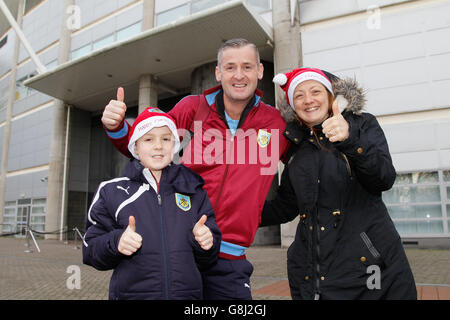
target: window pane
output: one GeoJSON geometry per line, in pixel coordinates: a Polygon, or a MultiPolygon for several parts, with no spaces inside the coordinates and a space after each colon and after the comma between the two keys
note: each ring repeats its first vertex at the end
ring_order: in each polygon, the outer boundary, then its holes
{"type": "Polygon", "coordinates": [[[4,211],[4,216],[11,215],[15,215],[15,208],[5,208],[4,211]]]}
{"type": "Polygon", "coordinates": [[[440,201],[440,193],[439,186],[394,186],[392,189],[382,194],[383,200],[387,203],[399,203],[422,202],[434,202],[440,201]]]}
{"type": "Polygon", "coordinates": [[[394,185],[409,184],[413,183],[412,182],[412,176],[409,172],[408,174],[397,174],[396,179],[394,185]]]}
{"type": "Polygon", "coordinates": [[[44,224],[45,222],[45,216],[34,216],[32,217],[31,218],[31,223],[34,224],[38,223],[39,224],[44,224]]]}
{"type": "Polygon", "coordinates": [[[417,234],[421,233],[424,234],[433,233],[437,234],[439,233],[443,233],[443,225],[442,221],[413,221],[409,222],[401,221],[394,222],[397,231],[401,234],[417,234]]]}
{"type": "Polygon", "coordinates": [[[26,97],[27,97],[27,91],[28,93],[27,87],[24,86],[21,82],[17,82],[16,85],[16,91],[15,100],[17,101],[26,97]]]}
{"type": "Polygon", "coordinates": [[[19,201],[18,199],[18,203],[19,205],[23,204],[21,205],[26,204],[31,204],[31,199],[20,199],[19,201]]]}
{"type": "Polygon", "coordinates": [[[4,224],[2,226],[2,232],[5,233],[11,233],[15,232],[16,229],[15,222],[7,222],[9,223],[4,222],[4,224]]]}
{"type": "Polygon", "coordinates": [[[43,224],[37,224],[30,227],[32,228],[32,229],[39,232],[43,232],[45,231],[44,229],[45,225],[43,224]]]}
{"type": "Polygon", "coordinates": [[[431,183],[438,183],[439,181],[439,177],[437,172],[414,172],[416,173],[397,174],[395,185],[410,184],[431,183]]]}
{"type": "Polygon", "coordinates": [[[5,206],[15,206],[16,205],[16,201],[7,201],[6,203],[5,201],[5,206]]]}
{"type": "Polygon", "coordinates": [[[32,208],[32,212],[33,214],[37,214],[41,213],[41,214],[45,213],[45,207],[34,207],[32,208]]]}
{"type": "Polygon", "coordinates": [[[13,217],[3,217],[3,222],[1,223],[5,224],[14,225],[15,223],[15,216],[11,216],[13,217]]]}
{"type": "Polygon", "coordinates": [[[91,49],[91,44],[89,44],[87,45],[82,47],[73,51],[72,50],[71,57],[73,59],[75,59],[85,55],[89,53],[90,53],[91,49]]]}
{"type": "Polygon", "coordinates": [[[33,205],[41,205],[41,204],[45,205],[46,203],[46,198],[42,198],[38,199],[33,199],[33,205]]]}
{"type": "Polygon", "coordinates": [[[122,41],[122,40],[130,38],[135,35],[140,33],[141,31],[141,22],[139,22],[123,29],[117,32],[117,41],[122,41]]]}
{"type": "Polygon", "coordinates": [[[443,175],[444,181],[450,181],[450,171],[443,171],[443,175]]]}
{"type": "Polygon", "coordinates": [[[252,7],[258,12],[266,11],[270,9],[270,0],[247,0],[247,3],[252,7]]]}
{"type": "Polygon", "coordinates": [[[58,65],[58,64],[57,60],[53,60],[53,61],[45,65],[48,70],[51,70],[57,67],[58,65]]]}
{"type": "Polygon", "coordinates": [[[439,182],[438,172],[418,172],[412,174],[413,183],[415,184],[418,183],[428,183],[439,182]]]}
{"type": "Polygon", "coordinates": [[[114,35],[110,35],[110,36],[104,38],[93,43],[93,50],[101,49],[102,48],[109,44],[114,42],[114,35]]]}
{"type": "Polygon", "coordinates": [[[170,22],[174,21],[178,19],[189,15],[189,9],[188,5],[185,5],[178,7],[158,14],[156,17],[156,24],[157,26],[166,24],[170,22]]]}
{"type": "Polygon", "coordinates": [[[392,219],[407,218],[429,218],[442,217],[442,212],[441,205],[418,205],[412,206],[389,206],[388,209],[390,215],[392,219]]]}
{"type": "Polygon", "coordinates": [[[217,5],[221,4],[225,1],[219,0],[200,0],[198,1],[193,1],[191,7],[191,13],[195,13],[205,9],[210,8],[217,5]]]}
{"type": "MultiPolygon", "coordinates": [[[[450,186],[448,187],[447,188],[447,199],[449,199],[450,201],[450,186]]],[[[448,209],[447,211],[449,212],[448,209]]]]}

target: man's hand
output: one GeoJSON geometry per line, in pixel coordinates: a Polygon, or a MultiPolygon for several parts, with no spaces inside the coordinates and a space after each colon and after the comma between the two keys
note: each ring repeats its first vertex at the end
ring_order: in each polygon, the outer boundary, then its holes
{"type": "Polygon", "coordinates": [[[195,238],[195,239],[199,244],[204,251],[209,250],[213,245],[213,238],[212,234],[210,230],[205,224],[207,217],[206,215],[202,215],[200,219],[195,225],[193,229],[193,234],[195,238]]]}
{"type": "Polygon", "coordinates": [[[109,131],[113,131],[117,129],[123,121],[125,117],[125,113],[127,108],[124,102],[124,89],[120,86],[117,91],[117,100],[111,100],[104,110],[103,115],[101,120],[105,128],[109,131]]]}
{"type": "Polygon", "coordinates": [[[332,107],[333,116],[324,121],[322,125],[322,131],[329,140],[331,142],[341,142],[345,140],[349,137],[349,125],[340,112],[338,106],[337,100],[335,100],[332,107]]]}
{"type": "Polygon", "coordinates": [[[135,232],[136,228],[135,224],[136,224],[134,216],[129,216],[129,224],[127,228],[122,235],[119,241],[118,247],[118,251],[123,254],[129,256],[136,252],[142,245],[142,238],[139,234],[135,232]]]}

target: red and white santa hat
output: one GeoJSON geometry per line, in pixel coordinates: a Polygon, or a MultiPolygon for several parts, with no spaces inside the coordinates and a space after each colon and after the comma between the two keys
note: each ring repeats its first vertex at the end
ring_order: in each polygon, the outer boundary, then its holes
{"type": "Polygon", "coordinates": [[[154,128],[166,126],[169,128],[175,140],[174,150],[173,153],[177,153],[180,147],[180,142],[176,127],[175,122],[172,117],[167,114],[161,110],[153,107],[149,107],[144,110],[137,118],[134,123],[130,131],[129,139],[128,148],[133,157],[139,160],[138,156],[135,152],[135,145],[136,141],[148,132],[154,128]]]}
{"type": "Polygon", "coordinates": [[[315,68],[298,68],[284,74],[282,73],[278,74],[273,78],[273,82],[281,86],[281,87],[285,92],[287,101],[291,107],[295,110],[293,102],[293,95],[296,87],[301,83],[308,80],[315,80],[319,82],[324,85],[329,92],[334,95],[331,82],[329,78],[325,74],[322,70],[315,68]]]}

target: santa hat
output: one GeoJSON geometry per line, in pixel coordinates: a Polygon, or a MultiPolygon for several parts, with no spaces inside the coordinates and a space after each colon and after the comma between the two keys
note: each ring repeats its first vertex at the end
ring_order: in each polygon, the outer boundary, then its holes
{"type": "Polygon", "coordinates": [[[135,144],[137,140],[143,136],[148,132],[154,128],[166,126],[169,128],[175,140],[174,150],[174,154],[177,153],[180,147],[180,142],[176,127],[175,122],[169,115],[157,108],[149,107],[142,112],[137,118],[133,124],[130,132],[129,139],[128,148],[130,152],[135,158],[139,160],[138,156],[135,152],[135,144]]]}
{"type": "Polygon", "coordinates": [[[293,70],[290,72],[283,74],[282,73],[278,74],[273,78],[273,82],[281,86],[281,87],[285,92],[287,101],[291,107],[295,110],[293,102],[293,95],[296,87],[301,83],[308,80],[314,80],[319,82],[324,85],[329,92],[334,95],[332,87],[331,81],[325,74],[322,70],[314,68],[299,68],[293,70]]]}

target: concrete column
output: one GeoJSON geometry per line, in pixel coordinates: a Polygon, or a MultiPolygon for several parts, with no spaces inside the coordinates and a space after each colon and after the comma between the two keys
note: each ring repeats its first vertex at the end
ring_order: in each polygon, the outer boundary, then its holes
{"type": "Polygon", "coordinates": [[[141,28],[142,32],[153,28],[155,24],[155,0],[143,0],[143,15],[141,28]]]}
{"type": "MultiPolygon", "coordinates": [[[[138,110],[139,114],[146,108],[150,106],[154,107],[158,107],[158,101],[157,86],[156,81],[151,74],[145,74],[140,76],[139,83],[139,95],[138,110]]],[[[155,24],[155,0],[143,0],[143,15],[141,28],[142,32],[153,28],[155,24]]]]}
{"type": "MultiPolygon", "coordinates": [[[[55,100],[53,111],[53,122],[52,135],[50,149],[49,175],[48,182],[47,208],[45,228],[46,232],[58,230],[61,228],[61,219],[67,222],[67,200],[66,202],[68,192],[67,173],[65,174],[64,167],[68,168],[68,159],[65,158],[66,144],[65,140],[67,132],[66,124],[67,120],[67,107],[63,101],[59,100],[55,100]]],[[[67,22],[69,15],[66,11],[67,6],[74,5],[75,0],[64,0],[63,7],[58,56],[58,64],[61,64],[69,60],[71,43],[71,31],[68,27],[67,22]]],[[[58,235],[45,235],[49,239],[57,239],[58,235]]]]}
{"type": "MultiPolygon", "coordinates": [[[[291,0],[278,0],[272,2],[273,11],[272,12],[272,19],[274,35],[274,66],[275,74],[281,73],[285,73],[302,66],[302,52],[299,13],[299,9],[297,1],[295,1],[296,7],[294,19],[294,24],[291,23],[291,0]]],[[[289,223],[281,225],[281,243],[282,247],[287,247],[293,242],[296,229],[298,223],[298,219],[289,223]]],[[[282,90],[276,86],[275,93],[276,105],[278,106],[285,100],[285,96],[282,90]]],[[[281,177],[282,166],[279,171],[281,177]]]]}
{"type": "Polygon", "coordinates": [[[138,112],[140,113],[146,108],[150,106],[154,107],[158,107],[158,102],[157,85],[155,80],[152,75],[148,74],[140,75],[139,82],[139,93],[138,112]]]}
{"type": "MultiPolygon", "coordinates": [[[[274,66],[275,74],[288,72],[295,68],[302,67],[302,54],[301,39],[299,15],[299,10],[297,3],[295,12],[294,25],[291,24],[291,19],[290,0],[278,0],[273,2],[272,20],[274,36],[274,66]]],[[[279,105],[285,98],[283,91],[276,85],[276,104],[279,105]]]]}
{"type": "MultiPolygon", "coordinates": [[[[3,221],[3,217],[6,187],[6,178],[8,167],[9,147],[11,131],[11,125],[13,106],[15,100],[17,69],[17,67],[20,49],[20,39],[16,36],[14,48],[13,58],[10,76],[10,81],[8,95],[8,100],[6,108],[6,116],[4,128],[1,165],[0,180],[0,225],[3,221]]],[[[17,23],[21,28],[22,26],[23,17],[25,2],[24,0],[20,0],[18,4],[17,23]]],[[[0,227],[0,235],[2,232],[3,227],[0,227]]]]}
{"type": "Polygon", "coordinates": [[[198,67],[191,72],[191,94],[195,95],[202,94],[204,90],[208,89],[217,85],[219,85],[215,77],[215,70],[217,63],[215,62],[211,62],[198,67]]]}

